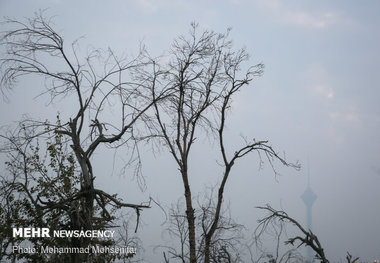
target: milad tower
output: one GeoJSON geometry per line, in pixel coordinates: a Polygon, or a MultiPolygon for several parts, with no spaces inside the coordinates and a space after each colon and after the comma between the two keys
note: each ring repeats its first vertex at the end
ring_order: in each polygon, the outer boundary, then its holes
{"type": "MultiPolygon", "coordinates": [[[[310,174],[308,170],[308,182],[307,187],[305,191],[302,195],[301,197],[306,206],[306,214],[307,226],[307,230],[312,231],[312,207],[314,203],[317,198],[317,196],[312,190],[310,186],[310,174]]],[[[314,257],[312,248],[309,246],[307,246],[307,262],[311,263],[312,262],[314,257]]]]}

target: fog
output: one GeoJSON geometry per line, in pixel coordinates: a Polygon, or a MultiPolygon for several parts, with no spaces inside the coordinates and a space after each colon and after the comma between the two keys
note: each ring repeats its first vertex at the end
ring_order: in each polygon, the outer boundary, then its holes
{"type": "MultiPolygon", "coordinates": [[[[313,209],[313,232],[317,234],[329,259],[335,263],[345,257],[347,251],[367,262],[380,258],[380,91],[380,16],[380,2],[371,1],[364,4],[354,1],[246,1],[242,0],[216,1],[156,1],[152,0],[120,1],[64,1],[58,0],[14,1],[0,0],[0,16],[21,19],[32,16],[38,10],[47,8],[46,13],[54,17],[55,28],[64,38],[67,45],[80,37],[80,53],[85,55],[89,47],[106,49],[110,46],[116,53],[137,54],[140,43],[144,43],[151,54],[157,56],[168,50],[173,39],[181,34],[186,34],[192,21],[198,22],[201,28],[224,32],[230,27],[235,48],[245,47],[251,56],[249,64],[265,63],[264,75],[255,79],[252,85],[237,95],[227,124],[229,145],[242,145],[241,135],[262,140],[269,140],[272,146],[291,162],[299,161],[302,167],[300,171],[276,164],[277,175],[267,161],[261,168],[258,156],[253,154],[236,165],[226,189],[226,203],[230,206],[232,218],[252,232],[261,213],[254,207],[268,204],[285,211],[306,225],[306,209],[301,197],[306,188],[309,173],[311,187],[317,196],[313,209]]],[[[141,147],[145,187],[141,188],[136,179],[129,173],[120,174],[120,168],[124,160],[123,153],[96,154],[97,186],[115,192],[129,202],[139,202],[151,196],[166,209],[183,196],[183,186],[175,163],[165,150],[153,154],[148,144],[141,147]]],[[[49,97],[39,96],[41,83],[38,79],[30,78],[19,82],[15,90],[7,93],[8,101],[0,100],[0,126],[12,124],[25,114],[42,119],[55,117],[57,111],[69,115],[62,106],[70,107],[70,101],[64,100],[48,105],[49,97]]],[[[217,183],[217,159],[212,140],[203,137],[193,150],[190,169],[194,195],[217,183]]],[[[144,251],[145,262],[158,262],[155,258],[163,256],[154,251],[154,246],[162,244],[165,216],[160,207],[154,206],[141,213],[142,224],[139,233],[144,251]]],[[[0,25],[3,31],[7,25],[0,25]]]]}

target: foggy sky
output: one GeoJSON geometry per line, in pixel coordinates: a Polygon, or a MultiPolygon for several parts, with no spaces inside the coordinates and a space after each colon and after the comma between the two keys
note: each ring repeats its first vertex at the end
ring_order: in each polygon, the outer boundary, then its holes
{"type": "MultiPolygon", "coordinates": [[[[36,10],[49,8],[46,13],[55,17],[55,27],[68,44],[82,36],[81,52],[85,53],[89,46],[106,49],[110,47],[120,53],[136,53],[140,42],[144,42],[151,54],[158,55],[168,50],[173,39],[181,34],[186,34],[192,21],[198,22],[200,27],[222,32],[232,26],[231,37],[236,48],[244,46],[251,55],[250,64],[263,62],[265,66],[264,75],[254,80],[252,85],[236,96],[228,125],[229,140],[233,146],[241,143],[241,134],[251,138],[266,139],[290,161],[300,161],[303,170],[297,171],[277,165],[280,176],[275,176],[268,163],[260,170],[256,154],[237,164],[226,191],[234,219],[252,229],[260,213],[253,207],[269,203],[276,208],[281,208],[305,223],[305,207],[300,197],[306,188],[309,162],[311,186],[318,197],[313,208],[313,229],[325,247],[327,257],[334,261],[344,258],[347,251],[368,261],[380,257],[380,19],[380,1],[279,1],[275,0],[249,1],[238,0],[222,1],[163,1],[147,0],[125,1],[64,1],[56,0],[16,1],[0,0],[0,16],[15,18],[31,17],[36,10]]],[[[97,177],[97,183],[107,190],[116,191],[129,202],[138,202],[150,195],[168,206],[184,194],[175,163],[163,152],[153,156],[147,150],[144,154],[144,172],[147,189],[141,193],[135,181],[131,181],[131,176],[112,173],[112,155],[96,156],[102,176],[97,177]]],[[[10,103],[0,102],[0,125],[11,124],[25,113],[43,118],[54,116],[54,112],[62,107],[58,104],[49,106],[54,111],[46,111],[48,99],[43,97],[33,99],[39,92],[38,80],[32,80],[21,81],[15,91],[9,94],[10,103]]],[[[152,263],[152,247],[160,242],[165,216],[155,207],[142,213],[143,226],[141,236],[147,257],[152,263]]],[[[208,164],[211,160],[217,166],[215,159],[201,144],[194,149],[196,154],[192,157],[194,194],[217,182],[208,164]]],[[[122,162],[122,158],[117,157],[117,162],[122,162]]]]}

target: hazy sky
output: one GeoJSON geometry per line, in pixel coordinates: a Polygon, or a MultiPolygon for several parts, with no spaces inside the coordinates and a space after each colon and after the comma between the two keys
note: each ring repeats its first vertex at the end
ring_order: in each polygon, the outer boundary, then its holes
{"type": "MultiPolygon", "coordinates": [[[[240,134],[259,139],[269,139],[275,148],[285,153],[289,160],[299,160],[304,167],[300,172],[279,167],[282,175],[276,178],[268,165],[259,171],[257,156],[253,156],[239,164],[226,191],[231,203],[231,210],[236,220],[253,228],[259,215],[254,206],[270,203],[277,208],[282,207],[301,221],[305,221],[305,208],[300,197],[307,185],[307,159],[310,165],[311,185],[318,198],[313,208],[314,231],[324,245],[327,256],[334,261],[344,258],[347,250],[365,260],[380,258],[380,36],[380,1],[280,1],[274,0],[250,1],[236,0],[224,1],[144,0],[128,1],[70,1],[56,0],[14,1],[0,0],[0,17],[27,18],[40,9],[49,8],[47,13],[55,17],[55,27],[69,43],[82,36],[81,47],[84,53],[89,45],[98,48],[112,47],[116,52],[135,53],[140,42],[144,42],[152,54],[157,55],[168,49],[173,38],[187,32],[192,21],[198,22],[201,27],[223,32],[230,26],[235,47],[245,46],[251,55],[251,64],[262,62],[266,65],[264,75],[254,81],[252,87],[240,93],[234,103],[234,109],[229,126],[230,141],[238,143],[240,134]]],[[[144,168],[148,190],[140,196],[152,195],[168,206],[183,194],[177,169],[164,153],[154,158],[147,153],[144,168]]],[[[32,99],[38,92],[38,86],[33,86],[32,80],[25,91],[25,83],[9,96],[11,103],[0,102],[0,126],[21,118],[22,113],[28,113],[33,116],[44,114],[46,98],[32,99]]],[[[150,256],[151,246],[161,238],[161,224],[165,218],[155,208],[143,213],[143,219],[146,224],[142,231],[143,240],[150,256]]],[[[117,176],[104,166],[104,176],[98,179],[102,187],[117,191],[123,196],[130,199],[141,200],[137,193],[133,198],[130,193],[137,185],[127,176],[117,176]]],[[[203,149],[198,146],[199,155],[193,156],[195,192],[202,191],[205,184],[211,184],[217,181],[208,178],[203,149]]],[[[100,156],[106,162],[111,162],[113,156],[100,156]]],[[[54,110],[61,108],[57,103],[54,110]]]]}

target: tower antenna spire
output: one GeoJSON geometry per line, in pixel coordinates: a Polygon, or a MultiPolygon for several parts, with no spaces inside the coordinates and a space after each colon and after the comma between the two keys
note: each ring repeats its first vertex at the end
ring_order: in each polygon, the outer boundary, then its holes
{"type": "Polygon", "coordinates": [[[308,175],[308,181],[307,185],[310,189],[310,169],[309,156],[307,160],[308,175]]]}
{"type": "MultiPolygon", "coordinates": [[[[312,190],[310,186],[310,172],[309,157],[308,160],[308,172],[307,177],[308,175],[307,187],[305,191],[302,195],[301,197],[306,207],[306,215],[307,227],[309,231],[312,231],[312,207],[314,203],[317,198],[317,196],[312,190]]],[[[309,263],[313,262],[313,258],[314,258],[311,247],[307,247],[307,262],[309,263]]]]}

